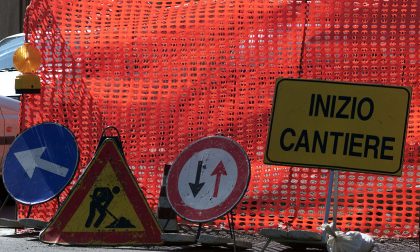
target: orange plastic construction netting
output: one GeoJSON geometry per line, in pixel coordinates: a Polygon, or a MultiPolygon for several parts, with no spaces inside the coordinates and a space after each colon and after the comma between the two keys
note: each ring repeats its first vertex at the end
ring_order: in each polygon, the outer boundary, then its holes
{"type": "MultiPolygon", "coordinates": [[[[35,44],[42,52],[43,63],[39,73],[42,84],[41,94],[22,95],[21,130],[44,121],[58,122],[70,128],[75,134],[81,153],[81,160],[76,177],[61,196],[62,201],[92,157],[104,127],[108,125],[116,126],[120,131],[127,160],[153,209],[157,206],[164,166],[173,161],[188,144],[202,137],[221,132],[241,144],[251,159],[252,175],[247,193],[236,208],[234,217],[236,229],[255,232],[264,227],[288,226],[293,229],[316,230],[323,222],[329,175],[328,170],[263,165],[263,160],[276,78],[280,77],[410,86],[413,91],[405,149],[403,173],[401,177],[385,176],[348,172],[339,172],[338,228],[342,230],[356,230],[386,237],[418,237],[420,203],[420,149],[419,20],[419,5],[417,0],[367,0],[359,1],[315,0],[266,1],[258,0],[207,0],[151,1],[127,0],[32,0],[26,14],[25,30],[29,41],[35,44]]],[[[48,220],[56,213],[57,201],[53,201],[33,206],[31,217],[48,220]]],[[[20,205],[19,216],[26,216],[29,207],[20,205]]],[[[214,223],[220,226],[228,222],[222,218],[214,223]]]]}

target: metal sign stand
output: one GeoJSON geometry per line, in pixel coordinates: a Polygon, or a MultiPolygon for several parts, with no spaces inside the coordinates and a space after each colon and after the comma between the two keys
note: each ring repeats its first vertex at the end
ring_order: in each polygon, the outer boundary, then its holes
{"type": "Polygon", "coordinates": [[[57,208],[60,208],[61,203],[60,200],[60,195],[57,195],[56,199],[57,201],[57,208]]]}
{"type": "MultiPolygon", "coordinates": [[[[308,247],[315,247],[320,248],[325,246],[327,238],[326,232],[324,231],[321,236],[319,240],[310,241],[306,240],[287,239],[282,236],[282,231],[275,229],[262,229],[259,233],[268,238],[268,239],[260,252],[265,251],[271,241],[275,241],[285,245],[294,246],[298,249],[302,249],[308,247]]],[[[332,192],[334,186],[334,196],[333,219],[334,223],[336,222],[337,208],[338,202],[337,198],[338,192],[338,171],[330,170],[329,173],[329,180],[326,199],[324,220],[324,224],[327,224],[329,219],[330,213],[332,192]]]]}
{"type": "MultiPolygon", "coordinates": [[[[327,201],[325,207],[324,224],[327,224],[328,222],[329,217],[330,213],[331,202],[333,186],[334,183],[335,171],[331,170],[329,172],[330,176],[329,179],[327,197],[327,201]]],[[[322,234],[322,241],[325,242],[326,242],[326,234],[325,230],[322,234]]]]}
{"type": "Polygon", "coordinates": [[[229,224],[229,229],[231,236],[231,237],[233,240],[233,244],[234,252],[236,252],[236,245],[235,232],[234,228],[233,213],[231,210],[229,214],[228,212],[227,216],[229,224]],[[229,219],[229,215],[230,213],[230,218],[229,219]]]}
{"type": "Polygon", "coordinates": [[[29,218],[32,211],[32,206],[34,205],[29,205],[29,208],[27,213],[26,218],[29,218]]]}
{"type": "Polygon", "coordinates": [[[5,199],[2,203],[1,207],[0,208],[0,213],[4,207],[9,199],[10,197],[10,196],[8,193],[5,199]]]}
{"type": "Polygon", "coordinates": [[[334,192],[333,198],[334,196],[333,214],[333,226],[332,228],[334,232],[336,229],[337,216],[338,206],[338,186],[339,172],[338,170],[334,170],[334,190],[333,188],[334,192]]]}
{"type": "Polygon", "coordinates": [[[252,246],[252,244],[246,241],[238,240],[236,239],[235,230],[235,226],[233,218],[233,211],[229,211],[226,215],[229,226],[229,230],[230,238],[221,236],[217,236],[206,234],[202,234],[203,223],[199,223],[199,224],[195,238],[196,238],[196,242],[200,243],[205,246],[224,246],[233,247],[233,251],[236,252],[239,247],[240,250],[245,249],[250,249],[252,246]]]}
{"type": "Polygon", "coordinates": [[[197,230],[196,239],[197,241],[200,237],[202,228],[202,223],[199,223],[198,229],[197,230]]]}

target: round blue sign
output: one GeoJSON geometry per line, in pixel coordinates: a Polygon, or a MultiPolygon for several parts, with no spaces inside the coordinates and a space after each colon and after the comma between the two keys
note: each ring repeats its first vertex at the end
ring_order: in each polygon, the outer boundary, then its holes
{"type": "Polygon", "coordinates": [[[63,126],[55,123],[42,123],[26,130],[17,137],[12,144],[5,159],[3,167],[3,181],[6,188],[10,195],[18,202],[31,205],[45,202],[61,193],[72,179],[78,165],[79,153],[76,141],[74,136],[70,130],[63,126]]]}

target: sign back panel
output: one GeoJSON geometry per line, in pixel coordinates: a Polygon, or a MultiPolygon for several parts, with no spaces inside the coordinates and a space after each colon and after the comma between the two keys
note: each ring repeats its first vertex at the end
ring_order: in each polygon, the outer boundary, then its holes
{"type": "Polygon", "coordinates": [[[401,175],[401,170],[411,92],[407,87],[343,83],[320,81],[284,79],[279,79],[276,86],[275,97],[273,104],[272,115],[264,161],[266,164],[289,165],[307,167],[315,167],[394,175],[401,175]]]}

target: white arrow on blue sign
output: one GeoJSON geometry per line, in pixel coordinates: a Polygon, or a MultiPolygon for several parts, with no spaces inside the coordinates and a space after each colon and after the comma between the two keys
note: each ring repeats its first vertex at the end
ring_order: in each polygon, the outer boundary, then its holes
{"type": "Polygon", "coordinates": [[[46,147],[42,147],[19,152],[14,153],[15,157],[16,157],[30,179],[32,179],[34,172],[37,167],[44,170],[62,177],[66,177],[68,172],[68,168],[64,167],[48,161],[41,158],[42,155],[46,149],[46,147]]]}
{"type": "Polygon", "coordinates": [[[54,123],[42,123],[26,130],[19,135],[12,144],[5,159],[3,169],[3,179],[6,189],[13,198],[19,202],[30,205],[42,203],[60,194],[72,179],[78,164],[79,157],[79,153],[76,141],[74,135],[64,126],[54,123]]]}

